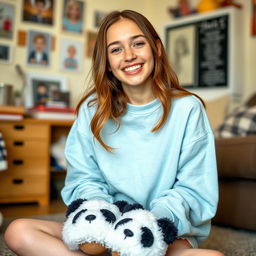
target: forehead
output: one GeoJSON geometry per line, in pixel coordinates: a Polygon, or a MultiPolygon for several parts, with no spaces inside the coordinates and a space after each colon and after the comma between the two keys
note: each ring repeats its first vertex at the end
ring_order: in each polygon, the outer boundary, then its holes
{"type": "Polygon", "coordinates": [[[122,41],[126,40],[135,35],[144,35],[144,34],[139,27],[135,22],[129,19],[124,18],[120,20],[111,25],[108,29],[107,34],[107,43],[111,43],[113,41],[122,41]]]}

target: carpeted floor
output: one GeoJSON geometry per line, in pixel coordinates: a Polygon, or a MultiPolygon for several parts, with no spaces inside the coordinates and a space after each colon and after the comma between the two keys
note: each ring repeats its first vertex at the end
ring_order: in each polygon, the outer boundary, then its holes
{"type": "MultiPolygon", "coordinates": [[[[214,249],[218,250],[222,252],[227,256],[256,256],[256,232],[250,232],[243,230],[239,230],[223,227],[217,226],[213,226],[210,234],[209,239],[200,246],[202,248],[214,249]]],[[[2,227],[0,227],[0,256],[14,256],[15,254],[10,251],[6,246],[3,240],[3,233],[8,224],[11,220],[5,220],[2,227]]],[[[60,221],[64,221],[64,214],[53,214],[55,215],[43,216],[35,217],[35,218],[51,220],[60,221]]]]}

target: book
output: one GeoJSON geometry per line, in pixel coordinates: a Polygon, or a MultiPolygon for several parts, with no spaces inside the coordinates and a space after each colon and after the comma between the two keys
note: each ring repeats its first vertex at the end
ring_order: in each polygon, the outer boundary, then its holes
{"type": "Polygon", "coordinates": [[[46,112],[40,111],[30,111],[29,113],[29,117],[30,116],[37,119],[43,119],[48,120],[46,119],[55,120],[75,120],[77,114],[69,112],[52,112],[44,111],[46,112]]]}
{"type": "Polygon", "coordinates": [[[31,108],[27,110],[27,115],[31,116],[31,117],[39,119],[62,120],[73,120],[76,118],[76,114],[74,109],[68,107],[64,107],[58,106],[50,107],[42,105],[40,105],[31,108]]]}
{"type": "Polygon", "coordinates": [[[2,105],[0,105],[0,120],[22,120],[24,117],[25,110],[24,107],[20,106],[2,105]]]}
{"type": "Polygon", "coordinates": [[[7,114],[15,114],[24,115],[25,111],[25,108],[22,106],[18,106],[4,105],[0,105],[0,113],[7,114]]]}
{"type": "Polygon", "coordinates": [[[10,114],[0,113],[0,120],[21,120],[25,117],[23,115],[17,114],[10,114]]]}

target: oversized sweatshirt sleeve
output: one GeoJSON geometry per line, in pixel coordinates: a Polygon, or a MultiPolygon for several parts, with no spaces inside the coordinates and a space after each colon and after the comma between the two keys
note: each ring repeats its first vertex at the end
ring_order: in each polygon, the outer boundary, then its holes
{"type": "Polygon", "coordinates": [[[85,103],[79,112],[78,118],[74,123],[68,136],[68,137],[65,149],[65,155],[67,162],[67,175],[65,181],[65,185],[61,192],[63,200],[68,206],[73,200],[80,198],[84,198],[88,199],[97,198],[105,200],[109,202],[113,202],[113,198],[109,195],[108,191],[108,186],[98,166],[97,161],[95,157],[93,145],[94,141],[93,137],[90,130],[90,121],[88,117],[88,111],[85,107],[85,103]]]}
{"type": "Polygon", "coordinates": [[[211,218],[215,215],[218,201],[218,188],[216,162],[214,139],[206,114],[201,104],[197,102],[188,115],[183,141],[181,147],[177,170],[176,180],[172,188],[168,190],[162,191],[160,197],[152,201],[150,206],[153,213],[158,217],[168,217],[172,219],[177,227],[179,236],[188,238],[194,247],[197,247],[199,243],[206,239],[210,231],[210,224],[211,218]]]}

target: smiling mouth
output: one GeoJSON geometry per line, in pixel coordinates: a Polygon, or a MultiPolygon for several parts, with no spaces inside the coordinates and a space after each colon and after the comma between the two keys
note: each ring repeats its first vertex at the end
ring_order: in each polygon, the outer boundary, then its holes
{"type": "Polygon", "coordinates": [[[136,65],[124,68],[124,70],[123,68],[124,72],[132,72],[136,71],[142,67],[142,64],[137,64],[139,65],[136,65]]]}

